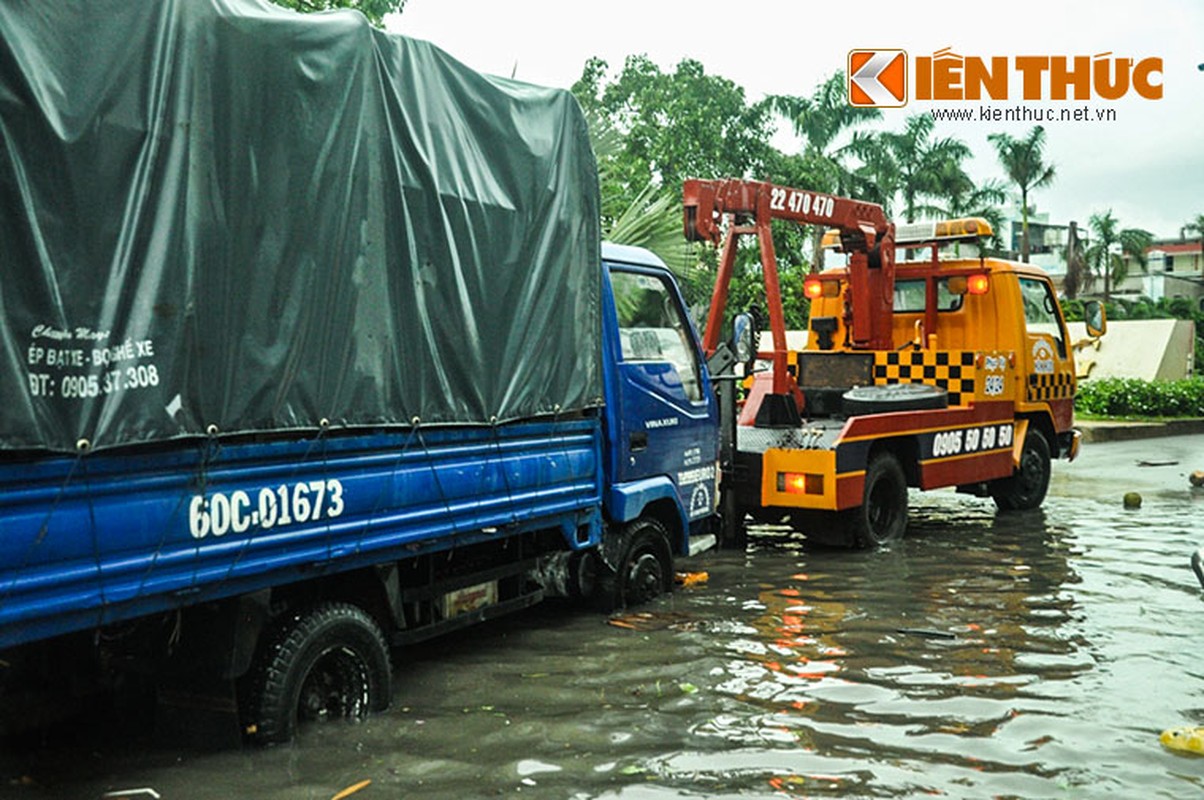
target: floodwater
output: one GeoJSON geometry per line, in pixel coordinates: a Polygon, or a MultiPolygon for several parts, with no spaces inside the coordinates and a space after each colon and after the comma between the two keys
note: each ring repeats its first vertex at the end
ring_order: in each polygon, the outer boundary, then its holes
{"type": "Polygon", "coordinates": [[[354,799],[504,797],[598,799],[871,797],[1034,798],[1183,798],[1204,794],[1204,758],[1168,752],[1157,740],[1163,728],[1204,724],[1203,591],[1189,568],[1189,555],[1204,539],[1204,490],[1191,490],[1186,474],[1204,467],[1204,436],[1089,446],[1074,464],[1057,463],[1049,500],[1040,512],[997,517],[992,503],[947,492],[913,494],[908,538],[879,553],[816,549],[789,528],[759,528],[745,552],[711,553],[679,566],[710,573],[707,583],[672,595],[620,627],[589,611],[552,605],[426,645],[398,659],[393,707],[363,723],[319,725],[287,747],[191,751],[156,738],[93,736],[69,745],[29,746],[0,754],[0,797],[101,798],[106,792],[150,789],[163,798],[329,798],[366,780],[354,799]],[[1144,495],[1140,510],[1124,510],[1120,496],[1133,489],[1144,495]]]}

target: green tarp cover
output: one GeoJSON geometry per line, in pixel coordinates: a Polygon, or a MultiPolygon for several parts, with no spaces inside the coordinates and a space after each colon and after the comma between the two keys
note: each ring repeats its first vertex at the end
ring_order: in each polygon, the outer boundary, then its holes
{"type": "Polygon", "coordinates": [[[97,448],[199,435],[350,426],[502,422],[596,406],[601,397],[599,220],[596,170],[582,114],[570,93],[477,74],[430,44],[374,30],[354,11],[301,15],[255,0],[3,0],[0,20],[0,450],[75,450],[80,438],[97,448]]]}

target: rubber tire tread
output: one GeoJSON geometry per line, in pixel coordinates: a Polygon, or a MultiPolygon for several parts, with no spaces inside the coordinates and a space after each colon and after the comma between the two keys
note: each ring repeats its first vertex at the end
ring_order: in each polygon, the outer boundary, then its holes
{"type": "Polygon", "coordinates": [[[1020,511],[1033,510],[1041,506],[1048,490],[1052,469],[1051,465],[1052,455],[1049,442],[1039,430],[1031,427],[1027,431],[1021,454],[1021,468],[1012,476],[994,481],[989,484],[991,495],[999,509],[1003,511],[1020,511]],[[1030,462],[1029,455],[1040,462],[1042,470],[1039,486],[1034,494],[1029,494],[1022,482],[1021,472],[1030,462]]]}
{"type": "Polygon", "coordinates": [[[626,608],[628,604],[626,581],[631,558],[647,544],[657,554],[664,571],[664,578],[661,595],[672,591],[674,578],[672,550],[670,546],[668,533],[660,522],[653,519],[641,517],[625,524],[613,549],[620,554],[618,558],[610,560],[604,558],[602,567],[599,571],[597,590],[595,596],[596,605],[602,612],[607,613],[626,608]],[[612,560],[616,567],[610,566],[612,560]]]}
{"type": "Polygon", "coordinates": [[[889,451],[882,451],[872,456],[866,470],[862,505],[842,512],[845,516],[845,528],[853,546],[860,549],[867,549],[884,546],[902,538],[906,532],[908,512],[907,484],[905,474],[897,457],[889,451]],[[868,500],[877,482],[888,479],[901,497],[897,526],[884,536],[873,532],[869,518],[868,500]]]}
{"type": "Polygon", "coordinates": [[[340,644],[351,647],[364,664],[368,681],[368,701],[364,712],[386,710],[391,698],[391,668],[388,646],[379,627],[370,615],[351,603],[330,602],[316,605],[282,618],[268,636],[262,640],[256,662],[248,676],[248,690],[245,695],[243,725],[249,739],[259,745],[289,742],[296,733],[299,692],[309,671],[332,645],[340,644]]]}

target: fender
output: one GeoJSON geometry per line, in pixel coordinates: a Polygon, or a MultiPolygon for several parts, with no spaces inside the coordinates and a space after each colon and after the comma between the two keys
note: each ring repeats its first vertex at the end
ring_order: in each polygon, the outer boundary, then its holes
{"type": "Polygon", "coordinates": [[[676,511],[679,523],[679,530],[689,531],[688,520],[674,484],[667,476],[660,475],[643,479],[610,486],[605,493],[604,506],[608,520],[614,523],[623,524],[638,518],[649,505],[657,501],[666,500],[670,501],[676,511]]]}
{"type": "Polygon", "coordinates": [[[1013,462],[1016,469],[1020,468],[1021,459],[1029,422],[1028,417],[1017,417],[1014,424],[1013,445],[1013,462]]]}

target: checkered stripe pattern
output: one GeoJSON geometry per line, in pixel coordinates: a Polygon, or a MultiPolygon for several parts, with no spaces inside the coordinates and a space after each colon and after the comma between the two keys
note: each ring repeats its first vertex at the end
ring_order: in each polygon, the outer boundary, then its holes
{"type": "Polygon", "coordinates": [[[1044,401],[1074,398],[1075,384],[1073,374],[1067,371],[1063,371],[1050,374],[1032,374],[1028,375],[1027,396],[1028,401],[1044,401]]]}
{"type": "Polygon", "coordinates": [[[799,375],[799,369],[798,365],[799,353],[793,350],[789,350],[787,353],[787,373],[793,377],[797,382],[799,375]]]}
{"type": "Polygon", "coordinates": [[[876,384],[920,383],[938,386],[946,390],[949,404],[954,406],[967,405],[973,401],[976,388],[975,351],[931,350],[922,350],[879,352],[875,354],[874,377],[876,384]]]}

